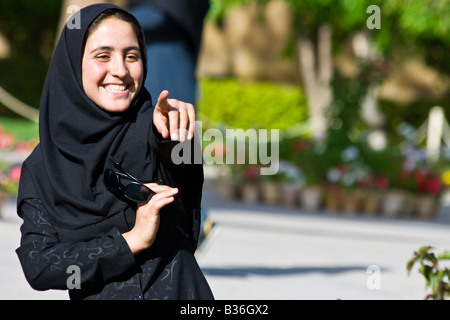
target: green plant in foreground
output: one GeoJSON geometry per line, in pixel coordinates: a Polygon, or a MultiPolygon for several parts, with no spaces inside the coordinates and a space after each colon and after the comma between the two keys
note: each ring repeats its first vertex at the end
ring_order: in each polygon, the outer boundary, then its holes
{"type": "Polygon", "coordinates": [[[424,299],[443,300],[450,295],[450,269],[439,264],[443,260],[450,260],[450,251],[445,251],[437,255],[431,251],[435,248],[431,246],[422,246],[418,251],[414,252],[414,257],[408,261],[407,266],[408,276],[416,262],[420,264],[419,271],[426,279],[426,288],[431,288],[432,293],[427,295],[424,299]]]}

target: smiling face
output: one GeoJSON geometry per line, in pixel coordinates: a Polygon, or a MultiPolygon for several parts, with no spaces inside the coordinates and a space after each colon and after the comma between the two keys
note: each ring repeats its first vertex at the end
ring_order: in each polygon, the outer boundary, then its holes
{"type": "Polygon", "coordinates": [[[86,42],[82,60],[82,81],[84,90],[87,96],[101,108],[110,112],[122,112],[128,109],[132,101],[139,91],[143,83],[144,69],[142,57],[139,47],[138,39],[130,23],[114,17],[110,17],[101,21],[100,23],[88,37],[86,42]]]}

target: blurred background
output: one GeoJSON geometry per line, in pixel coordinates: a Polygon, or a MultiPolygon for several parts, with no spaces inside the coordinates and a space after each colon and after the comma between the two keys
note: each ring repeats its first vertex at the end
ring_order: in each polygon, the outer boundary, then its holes
{"type": "MultiPolygon", "coordinates": [[[[279,153],[280,169],[275,176],[259,176],[259,164],[249,164],[248,155],[244,164],[225,164],[208,166],[207,173],[220,178],[220,183],[215,184],[221,195],[250,202],[265,202],[303,207],[309,210],[349,210],[374,214],[421,216],[434,216],[442,193],[450,183],[450,130],[447,122],[450,117],[450,60],[447,55],[450,45],[450,2],[429,0],[412,1],[376,1],[212,0],[204,23],[203,34],[197,69],[198,86],[197,109],[203,132],[211,128],[274,129],[279,129],[279,153]],[[392,198],[402,204],[398,205],[388,202],[392,198]],[[309,201],[301,198],[307,192],[309,201]]],[[[15,195],[20,169],[20,162],[38,141],[37,119],[41,90],[59,31],[72,12],[68,11],[69,5],[85,6],[96,1],[68,0],[19,1],[5,0],[0,3],[0,113],[1,189],[4,197],[15,195]]],[[[204,156],[226,161],[226,147],[224,141],[204,141],[204,156]]],[[[127,7],[128,1],[108,1],[127,7]]],[[[247,154],[253,141],[245,139],[247,154]]]]}

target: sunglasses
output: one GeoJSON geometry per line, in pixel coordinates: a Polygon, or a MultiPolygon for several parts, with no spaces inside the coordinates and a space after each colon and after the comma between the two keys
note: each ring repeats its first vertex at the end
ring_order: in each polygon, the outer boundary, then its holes
{"type": "Polygon", "coordinates": [[[144,185],[144,183],[154,182],[158,184],[162,184],[159,180],[146,182],[141,180],[134,177],[125,170],[123,168],[118,162],[114,161],[114,166],[121,172],[114,171],[110,169],[106,169],[104,173],[104,183],[107,189],[111,192],[117,196],[122,198],[124,197],[127,199],[137,203],[145,203],[149,201],[155,193],[151,189],[144,185]],[[122,180],[126,180],[131,181],[125,185],[121,183],[122,180]]]}

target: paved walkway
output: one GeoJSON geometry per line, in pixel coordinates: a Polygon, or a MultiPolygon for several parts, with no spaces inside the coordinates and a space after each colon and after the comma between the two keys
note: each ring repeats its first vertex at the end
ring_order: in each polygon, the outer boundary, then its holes
{"type": "Polygon", "coordinates": [[[305,213],[298,210],[264,206],[249,206],[237,202],[233,203],[220,201],[213,192],[205,192],[205,203],[210,203],[208,213],[218,226],[217,233],[201,254],[198,259],[217,299],[287,299],[313,299],[317,300],[352,299],[408,300],[423,299],[425,295],[425,281],[415,267],[409,277],[406,271],[406,264],[416,250],[423,245],[433,245],[439,251],[450,250],[450,209],[442,210],[434,221],[427,221],[374,217],[350,216],[322,213],[305,213]]]}
{"type": "MultiPolygon", "coordinates": [[[[408,278],[405,268],[414,251],[423,245],[434,245],[438,250],[450,249],[450,211],[443,211],[435,221],[400,220],[320,213],[305,213],[298,210],[264,206],[251,206],[236,202],[225,202],[218,198],[210,185],[205,186],[204,203],[210,218],[216,222],[212,235],[198,253],[198,260],[208,280],[217,299],[316,299],[321,300],[348,299],[422,299],[425,295],[424,280],[415,268],[408,278]]],[[[60,291],[39,292],[30,288],[25,279],[14,251],[19,244],[20,235],[19,231],[21,220],[15,215],[15,204],[11,202],[5,206],[4,215],[0,220],[0,299],[67,299],[67,293],[60,291]]]]}

